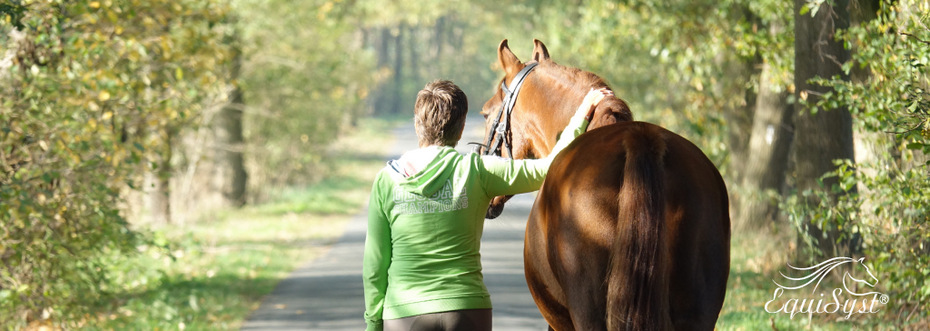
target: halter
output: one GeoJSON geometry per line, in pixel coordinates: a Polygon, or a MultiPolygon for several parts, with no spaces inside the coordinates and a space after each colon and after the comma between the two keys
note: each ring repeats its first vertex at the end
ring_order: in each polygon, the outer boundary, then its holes
{"type": "Polygon", "coordinates": [[[510,119],[517,96],[522,87],[526,77],[539,64],[536,62],[526,63],[524,68],[516,74],[512,82],[512,87],[508,88],[505,81],[500,85],[504,96],[501,108],[490,128],[488,135],[484,144],[476,143],[469,143],[476,145],[473,152],[484,155],[491,155],[502,156],[502,152],[501,147],[505,148],[512,158],[512,145],[510,139],[510,119]],[[484,148],[484,152],[482,154],[482,148],[484,148]]]}

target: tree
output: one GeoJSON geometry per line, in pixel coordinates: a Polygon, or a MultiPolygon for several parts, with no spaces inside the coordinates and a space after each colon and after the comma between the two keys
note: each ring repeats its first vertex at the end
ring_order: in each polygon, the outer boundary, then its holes
{"type": "Polygon", "coordinates": [[[778,218],[777,199],[783,191],[789,160],[789,150],[794,134],[792,123],[793,108],[788,102],[788,91],[784,88],[780,91],[769,82],[773,71],[772,65],[766,61],[762,67],[760,90],[755,106],[755,110],[748,148],[751,157],[747,157],[746,164],[741,181],[743,188],[750,190],[750,194],[745,196],[737,212],[737,220],[748,229],[756,229],[770,224],[778,218]],[[770,197],[767,192],[775,192],[770,197]]]}
{"type": "Polygon", "coordinates": [[[848,160],[827,175],[842,188],[855,188],[831,201],[830,191],[809,191],[811,195],[823,197],[820,204],[808,205],[796,197],[788,197],[789,215],[798,220],[814,220],[818,222],[834,222],[846,229],[857,229],[862,238],[864,256],[870,259],[875,272],[883,275],[883,287],[897,302],[886,314],[898,328],[906,328],[905,322],[925,319],[930,313],[930,283],[926,276],[930,271],[930,183],[926,180],[930,170],[930,83],[930,33],[925,24],[927,2],[906,0],[878,4],[874,2],[857,3],[858,13],[851,11],[855,25],[837,35],[853,50],[851,60],[842,67],[851,73],[851,79],[836,77],[816,81],[832,88],[832,93],[820,97],[815,106],[825,108],[838,104],[847,105],[853,116],[854,131],[859,136],[857,150],[868,150],[867,157],[857,156],[856,164],[848,160]]]}
{"type": "MultiPolygon", "coordinates": [[[[338,137],[343,123],[350,122],[355,110],[363,107],[363,96],[374,77],[369,55],[354,42],[356,27],[346,14],[353,6],[332,1],[310,2],[235,0],[232,5],[237,17],[235,24],[241,47],[241,68],[235,86],[241,90],[242,132],[245,143],[233,148],[242,151],[245,164],[249,166],[248,180],[249,200],[260,201],[281,187],[305,184],[320,180],[325,171],[324,153],[327,144],[338,137]]],[[[228,108],[227,116],[235,111],[228,108]]]]}
{"type": "Polygon", "coordinates": [[[121,256],[132,254],[147,239],[129,225],[122,208],[126,192],[138,188],[139,179],[166,149],[176,131],[190,127],[203,101],[213,98],[222,86],[217,75],[226,59],[218,31],[226,7],[214,1],[161,1],[120,0],[116,1],[51,1],[13,2],[13,11],[0,6],[0,44],[6,49],[0,57],[0,266],[0,324],[16,328],[34,320],[49,319],[66,328],[73,328],[100,301],[112,293],[108,263],[121,256]]]}
{"type": "MultiPolygon", "coordinates": [[[[850,58],[850,52],[837,37],[836,33],[849,27],[850,16],[848,11],[849,1],[844,0],[818,3],[805,0],[795,0],[795,74],[796,96],[802,102],[796,103],[795,132],[795,167],[797,179],[797,187],[800,191],[838,188],[836,178],[821,178],[827,173],[837,169],[836,160],[854,160],[852,118],[845,104],[835,104],[825,110],[810,106],[832,91],[831,87],[813,82],[815,78],[838,78],[846,81],[849,75],[841,68],[850,58]]],[[[844,233],[836,225],[826,222],[819,224],[803,221],[799,226],[807,235],[819,254],[829,257],[859,251],[859,243],[852,233],[844,233]]],[[[843,190],[834,190],[830,198],[849,193],[843,190]]]]}
{"type": "Polygon", "coordinates": [[[245,169],[243,150],[245,145],[243,133],[243,109],[245,104],[243,98],[243,92],[238,82],[241,76],[242,57],[241,42],[238,32],[234,29],[232,35],[228,37],[232,52],[232,59],[230,71],[230,78],[232,87],[228,95],[227,103],[222,108],[216,118],[215,129],[216,134],[218,173],[222,195],[231,206],[242,207],[246,202],[246,194],[248,174],[245,169]]]}
{"type": "MultiPolygon", "coordinates": [[[[753,123],[749,135],[745,165],[737,182],[741,184],[740,188],[745,192],[736,211],[737,226],[758,230],[762,227],[772,224],[778,217],[777,199],[784,191],[789,159],[789,153],[794,134],[793,121],[794,107],[789,102],[788,97],[790,93],[783,78],[779,79],[787,69],[778,65],[775,60],[784,50],[777,48],[773,51],[763,52],[760,73],[758,80],[758,94],[753,105],[753,123]]],[[[779,40],[786,32],[785,22],[778,21],[775,17],[764,32],[773,40],[779,40]]]]}

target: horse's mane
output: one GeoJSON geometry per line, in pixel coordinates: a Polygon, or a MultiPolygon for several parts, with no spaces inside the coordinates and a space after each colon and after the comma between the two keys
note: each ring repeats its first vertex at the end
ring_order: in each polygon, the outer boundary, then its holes
{"type": "Polygon", "coordinates": [[[607,83],[600,77],[592,73],[576,68],[562,65],[550,60],[540,62],[540,68],[546,68],[554,76],[560,78],[559,81],[564,84],[568,82],[572,82],[573,87],[582,88],[586,89],[591,87],[596,88],[601,88],[608,87],[607,83]]]}
{"type": "MultiPolygon", "coordinates": [[[[610,87],[603,78],[593,73],[572,67],[561,65],[550,60],[540,62],[540,68],[544,68],[551,75],[556,78],[555,82],[564,86],[569,90],[581,91],[581,93],[586,93],[590,88],[601,89],[610,87]]],[[[614,97],[605,99],[600,103],[595,111],[595,117],[589,126],[589,130],[614,123],[633,120],[632,113],[625,101],[616,96],[614,97]]]]}
{"type": "Polygon", "coordinates": [[[791,277],[779,272],[783,278],[792,281],[797,281],[804,282],[800,285],[792,286],[786,286],[772,280],[778,286],[784,289],[799,289],[808,286],[816,281],[816,283],[812,289],[812,293],[818,287],[823,279],[834,269],[843,264],[855,262],[857,261],[848,257],[835,257],[813,266],[807,267],[796,267],[788,264],[789,268],[799,271],[811,271],[811,273],[805,276],[799,277],[791,277]]]}

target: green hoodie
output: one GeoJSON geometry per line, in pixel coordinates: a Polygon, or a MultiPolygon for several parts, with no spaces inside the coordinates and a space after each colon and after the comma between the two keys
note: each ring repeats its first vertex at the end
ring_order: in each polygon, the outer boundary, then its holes
{"type": "Polygon", "coordinates": [[[365,244],[363,274],[368,330],[382,330],[382,319],[394,319],[430,313],[467,309],[491,309],[490,296],[483,282],[480,254],[480,240],[483,230],[485,215],[491,199],[496,196],[510,195],[538,190],[553,158],[588,126],[580,112],[573,117],[549,157],[537,160],[513,160],[470,153],[463,156],[451,147],[431,146],[409,152],[380,171],[374,182],[369,204],[368,231],[365,244]]]}

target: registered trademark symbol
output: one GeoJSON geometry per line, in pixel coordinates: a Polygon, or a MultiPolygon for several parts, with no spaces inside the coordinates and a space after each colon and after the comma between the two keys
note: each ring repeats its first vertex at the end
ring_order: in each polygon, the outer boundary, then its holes
{"type": "Polygon", "coordinates": [[[888,295],[884,294],[882,294],[880,298],[880,302],[883,304],[887,304],[889,302],[889,298],[888,295]]]}

